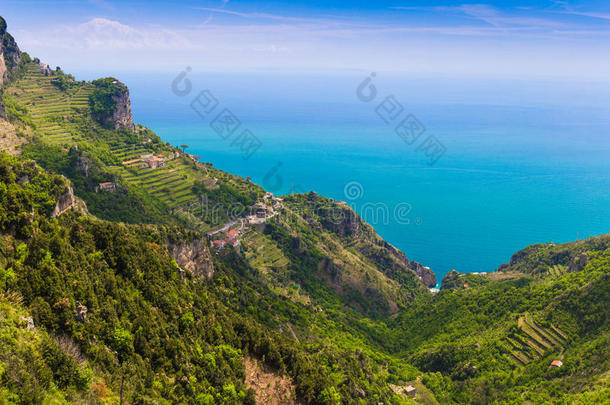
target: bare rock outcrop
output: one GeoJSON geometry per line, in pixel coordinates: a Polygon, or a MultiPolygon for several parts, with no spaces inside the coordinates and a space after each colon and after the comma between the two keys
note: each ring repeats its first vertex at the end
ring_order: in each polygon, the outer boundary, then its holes
{"type": "Polygon", "coordinates": [[[336,205],[330,210],[320,210],[317,212],[320,217],[320,221],[322,226],[342,237],[354,237],[358,235],[360,231],[360,219],[354,210],[348,206],[336,205]]]}
{"type": "Polygon", "coordinates": [[[133,120],[130,100],[129,91],[126,86],[120,90],[112,97],[116,104],[116,108],[110,119],[114,129],[128,129],[134,131],[135,127],[133,120]]]}
{"type": "Polygon", "coordinates": [[[18,69],[21,61],[21,53],[13,37],[6,31],[7,27],[6,21],[0,16],[0,86],[10,77],[11,73],[15,73],[18,69]]]}
{"type": "Polygon", "coordinates": [[[168,243],[168,248],[169,252],[176,262],[180,266],[194,275],[199,276],[203,275],[208,278],[213,277],[214,269],[210,253],[205,242],[199,239],[196,239],[190,242],[178,243],[168,243]]]}
{"type": "Polygon", "coordinates": [[[86,177],[88,177],[92,167],[92,162],[90,158],[79,150],[76,146],[71,148],[70,153],[73,158],[72,162],[73,166],[76,171],[82,173],[86,177]]]}
{"type": "Polygon", "coordinates": [[[573,272],[582,270],[588,264],[589,260],[589,259],[588,255],[584,252],[583,252],[572,259],[569,265],[569,272],[573,272]]]}
{"type": "Polygon", "coordinates": [[[72,187],[68,187],[67,191],[61,195],[58,198],[54,209],[52,213],[52,217],[58,217],[64,213],[68,210],[75,206],[76,201],[72,187]]]}
{"type": "Polygon", "coordinates": [[[115,129],[125,129],[135,131],[135,127],[132,115],[129,91],[126,85],[114,78],[111,77],[107,78],[95,80],[91,83],[97,87],[90,97],[90,105],[92,109],[92,116],[96,119],[103,125],[115,129]]]}
{"type": "Polygon", "coordinates": [[[375,255],[371,254],[367,254],[368,257],[384,268],[391,269],[395,271],[399,271],[401,266],[413,271],[426,287],[431,288],[437,286],[437,281],[435,273],[428,267],[424,266],[420,263],[413,260],[408,259],[405,253],[393,246],[383,239],[379,239],[377,244],[382,248],[382,252],[388,252],[394,260],[392,260],[382,254],[375,255]]]}

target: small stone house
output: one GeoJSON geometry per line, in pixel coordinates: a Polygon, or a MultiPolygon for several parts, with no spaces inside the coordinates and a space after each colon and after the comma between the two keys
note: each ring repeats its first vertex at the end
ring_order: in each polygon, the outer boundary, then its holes
{"type": "Polygon", "coordinates": [[[408,397],[415,398],[416,394],[416,388],[410,385],[406,387],[405,386],[404,392],[408,397]]]}
{"type": "Polygon", "coordinates": [[[145,163],[147,164],[149,168],[154,169],[162,167],[166,166],[165,165],[165,161],[163,158],[155,157],[150,157],[152,158],[145,159],[145,163]]]}
{"type": "Polygon", "coordinates": [[[97,191],[101,191],[114,192],[116,189],[116,187],[114,183],[112,182],[102,182],[104,183],[99,183],[98,187],[96,189],[96,193],[97,191]]]}

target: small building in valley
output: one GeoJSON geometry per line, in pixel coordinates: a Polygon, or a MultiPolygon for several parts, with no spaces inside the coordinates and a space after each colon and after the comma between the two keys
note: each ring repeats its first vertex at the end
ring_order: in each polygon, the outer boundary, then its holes
{"type": "Polygon", "coordinates": [[[99,184],[96,188],[96,193],[97,191],[101,191],[114,192],[116,189],[116,185],[112,182],[102,182],[104,183],[99,183],[99,184]]]}
{"type": "Polygon", "coordinates": [[[560,360],[553,360],[550,365],[550,367],[554,367],[558,368],[562,366],[563,364],[564,363],[560,360]]]}

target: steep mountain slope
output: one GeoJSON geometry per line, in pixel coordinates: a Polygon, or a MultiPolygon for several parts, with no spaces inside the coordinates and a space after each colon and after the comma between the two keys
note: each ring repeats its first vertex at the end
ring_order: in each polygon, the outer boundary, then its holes
{"type": "Polygon", "coordinates": [[[427,290],[437,283],[433,273],[386,242],[348,206],[313,193],[274,197],[249,180],[215,169],[212,164],[165,143],[149,129],[132,123],[128,89],[114,77],[83,83],[20,52],[0,20],[5,66],[10,66],[2,90],[7,122],[1,123],[12,132],[4,150],[23,154],[19,158],[0,153],[0,339],[6,351],[0,354],[0,398],[19,403],[119,403],[121,396],[126,403],[251,403],[263,401],[330,404],[345,403],[610,403],[610,295],[610,235],[563,245],[535,245],[522,250],[496,272],[485,274],[448,273],[438,295],[427,290]],[[562,367],[550,367],[551,360],[562,360],[562,367]]]}
{"type": "MultiPolygon", "coordinates": [[[[328,403],[335,396],[347,399],[362,394],[392,402],[393,395],[384,383],[387,372],[374,366],[366,354],[342,349],[315,338],[303,346],[271,328],[278,320],[268,318],[273,314],[313,317],[314,313],[276,297],[261,285],[249,283],[239,276],[240,265],[229,266],[216,261],[213,279],[180,269],[165,246],[191,243],[197,234],[178,228],[116,224],[89,217],[84,212],[68,211],[56,219],[52,215],[69,185],[63,177],[49,174],[27,161],[0,154],[0,289],[17,292],[32,315],[33,320],[11,327],[20,335],[26,329],[44,335],[47,330],[71,348],[66,354],[62,345],[49,354],[37,344],[31,348],[34,357],[43,357],[47,363],[61,352],[67,364],[59,357],[39,371],[23,371],[29,378],[17,378],[6,368],[0,370],[0,386],[24,402],[38,402],[45,398],[44,391],[32,398],[32,384],[43,384],[51,396],[58,389],[73,402],[82,397],[109,396],[120,391],[131,402],[145,402],[163,398],[171,402],[224,403],[251,402],[253,394],[244,383],[244,354],[263,359],[272,370],[294,381],[295,395],[308,402],[328,403]],[[86,358],[97,373],[94,379],[83,364],[86,358]],[[54,380],[39,374],[48,369],[56,376],[54,380]],[[96,393],[100,386],[109,388],[108,392],[96,393]]],[[[327,328],[332,324],[322,314],[314,323],[327,328]]],[[[16,347],[9,352],[16,357],[20,353],[16,347]]]]}
{"type": "Polygon", "coordinates": [[[423,380],[435,393],[439,400],[476,403],[488,403],[493,400],[509,403],[522,401],[568,403],[607,403],[610,399],[610,245],[610,234],[563,245],[534,245],[516,254],[509,264],[502,266],[498,272],[483,274],[461,274],[451,271],[443,281],[443,289],[439,294],[400,314],[395,324],[400,351],[422,370],[429,372],[423,380]],[[561,367],[550,367],[554,359],[562,362],[561,367]]]}
{"type": "MultiPolygon", "coordinates": [[[[23,74],[6,89],[6,93],[24,113],[22,120],[36,127],[34,140],[24,148],[25,155],[34,159],[47,168],[67,176],[75,185],[75,192],[87,202],[89,210],[100,218],[136,223],[149,222],[181,225],[204,232],[235,222],[252,235],[249,241],[251,252],[267,249],[277,249],[291,268],[288,282],[281,283],[275,278],[276,287],[284,291],[293,287],[288,284],[303,283],[310,275],[303,276],[304,266],[295,266],[296,257],[277,241],[256,237],[257,227],[248,225],[244,217],[257,209],[256,204],[275,204],[279,214],[274,229],[282,228],[282,233],[294,232],[283,218],[286,212],[274,197],[265,202],[263,189],[248,180],[214,169],[210,163],[204,163],[178,149],[164,143],[149,129],[133,125],[127,88],[115,78],[100,79],[91,83],[79,83],[61,71],[55,71],[48,75],[34,61],[22,65],[23,74]],[[100,192],[99,184],[112,183],[113,192],[100,192]]],[[[308,295],[319,296],[318,289],[330,284],[334,294],[344,298],[347,303],[364,313],[373,314],[393,312],[409,303],[415,295],[426,292],[426,287],[436,284],[434,274],[419,264],[408,260],[403,254],[379,238],[372,229],[351,211],[350,222],[361,224],[363,239],[352,253],[348,249],[356,242],[330,229],[325,230],[326,245],[333,244],[341,249],[324,249],[308,263],[322,270],[313,274],[317,282],[301,286],[308,295]],[[340,273],[344,275],[340,283],[335,275],[340,273]]],[[[308,212],[306,199],[291,199],[291,214],[300,217],[301,224],[312,236],[324,230],[314,228],[300,215],[308,212]],[[302,210],[294,205],[303,205],[302,210]]],[[[338,205],[334,209],[339,213],[343,212],[338,205]]]]}

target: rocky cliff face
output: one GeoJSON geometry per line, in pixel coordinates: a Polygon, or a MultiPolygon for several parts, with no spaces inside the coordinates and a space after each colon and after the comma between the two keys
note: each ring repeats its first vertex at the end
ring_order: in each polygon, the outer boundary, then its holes
{"type": "Polygon", "coordinates": [[[431,288],[436,286],[437,282],[435,273],[429,268],[424,266],[418,262],[414,261],[408,259],[404,253],[388,243],[384,240],[382,243],[383,247],[389,251],[398,261],[416,273],[426,287],[431,288]]]}
{"type": "Polygon", "coordinates": [[[333,209],[326,212],[319,210],[318,213],[320,216],[320,222],[323,227],[342,237],[353,237],[359,234],[360,228],[360,220],[356,213],[352,209],[347,206],[341,205],[335,205],[333,209]]]}
{"type": "Polygon", "coordinates": [[[72,166],[76,172],[82,173],[86,177],[88,177],[90,172],[92,168],[92,162],[89,157],[79,150],[77,146],[73,146],[69,151],[71,158],[72,162],[72,166]]]}
{"type": "Polygon", "coordinates": [[[337,204],[332,209],[326,210],[317,210],[322,227],[340,236],[353,240],[355,248],[359,250],[372,261],[381,267],[379,268],[386,269],[386,274],[394,274],[405,270],[405,267],[415,273],[426,287],[433,287],[437,284],[435,275],[433,271],[417,262],[408,259],[405,254],[378,236],[372,227],[364,222],[349,205],[337,204]]]}
{"type": "Polygon", "coordinates": [[[393,313],[413,300],[415,296],[436,285],[436,276],[431,270],[416,262],[408,259],[405,254],[385,241],[375,232],[374,228],[365,221],[346,203],[332,200],[312,192],[305,194],[296,194],[284,197],[283,203],[290,213],[285,221],[280,220],[278,224],[271,224],[267,233],[279,240],[284,237],[280,242],[280,246],[291,246],[288,256],[296,256],[305,263],[315,262],[315,275],[342,296],[356,309],[369,313],[393,313]],[[302,231],[309,228],[315,232],[302,231]]]}
{"type": "Polygon", "coordinates": [[[21,59],[21,53],[13,37],[6,31],[7,25],[5,20],[0,16],[0,85],[4,84],[9,78],[11,74],[16,72],[19,67],[21,59]]]}
{"type": "Polygon", "coordinates": [[[202,275],[210,279],[214,273],[214,269],[210,253],[204,241],[197,239],[191,242],[179,243],[168,243],[168,249],[171,255],[178,264],[180,266],[194,275],[200,276],[202,275]]]}
{"type": "Polygon", "coordinates": [[[129,91],[126,87],[122,88],[113,95],[113,99],[116,104],[116,109],[109,119],[110,122],[114,129],[124,129],[135,130],[135,126],[133,121],[130,100],[129,91]]]}
{"type": "Polygon", "coordinates": [[[71,208],[75,205],[76,201],[72,187],[68,187],[68,190],[57,199],[56,205],[52,213],[52,217],[58,217],[71,208]]]}
{"type": "Polygon", "coordinates": [[[96,90],[90,95],[90,103],[93,115],[102,125],[116,129],[126,129],[134,131],[135,127],[132,116],[129,91],[126,85],[111,77],[100,79],[91,82],[96,86],[96,90]]]}

